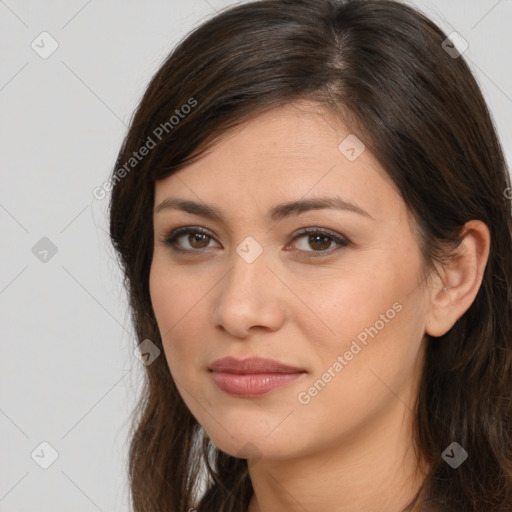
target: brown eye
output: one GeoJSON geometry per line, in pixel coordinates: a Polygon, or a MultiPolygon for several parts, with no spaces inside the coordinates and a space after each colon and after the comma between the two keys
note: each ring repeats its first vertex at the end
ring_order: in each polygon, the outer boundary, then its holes
{"type": "Polygon", "coordinates": [[[170,234],[164,241],[165,244],[171,246],[172,249],[178,252],[199,252],[204,249],[208,248],[209,245],[213,238],[210,234],[201,228],[197,227],[183,227],[177,229],[170,234]]]}
{"type": "Polygon", "coordinates": [[[189,234],[188,237],[188,241],[192,248],[199,249],[207,247],[209,242],[210,238],[209,236],[201,233],[195,233],[193,234],[189,234]]]}
{"type": "Polygon", "coordinates": [[[308,228],[297,235],[292,242],[294,242],[298,252],[304,253],[305,257],[320,257],[329,255],[338,250],[347,246],[351,243],[347,238],[329,231],[319,228],[308,228]]]}
{"type": "Polygon", "coordinates": [[[321,250],[319,251],[325,250],[330,248],[332,241],[327,235],[309,235],[308,240],[308,244],[314,249],[321,250]]]}

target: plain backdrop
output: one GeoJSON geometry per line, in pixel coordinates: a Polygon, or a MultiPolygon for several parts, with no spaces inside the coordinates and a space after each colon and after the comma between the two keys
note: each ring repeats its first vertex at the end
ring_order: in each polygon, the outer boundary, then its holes
{"type": "MultiPolygon", "coordinates": [[[[0,327],[1,331],[0,388],[0,512],[74,511],[129,511],[129,491],[126,479],[129,417],[139,392],[143,365],[132,352],[141,341],[134,338],[119,269],[108,240],[107,199],[95,199],[93,190],[107,181],[133,112],[150,78],[180,38],[215,12],[236,2],[216,0],[62,0],[58,1],[0,0],[0,224],[2,239],[0,263],[0,327]]],[[[470,44],[464,55],[477,77],[489,105],[509,161],[512,155],[512,72],[510,52],[512,48],[512,0],[434,0],[413,2],[449,34],[455,30],[470,44]]]]}

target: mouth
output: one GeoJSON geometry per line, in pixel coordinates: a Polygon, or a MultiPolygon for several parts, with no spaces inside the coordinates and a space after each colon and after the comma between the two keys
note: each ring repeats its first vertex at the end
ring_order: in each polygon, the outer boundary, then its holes
{"type": "Polygon", "coordinates": [[[219,389],[228,394],[233,396],[250,398],[263,395],[287,385],[307,373],[304,369],[282,363],[274,360],[258,358],[250,358],[239,360],[231,357],[227,357],[216,361],[210,365],[209,370],[215,383],[219,389]]]}

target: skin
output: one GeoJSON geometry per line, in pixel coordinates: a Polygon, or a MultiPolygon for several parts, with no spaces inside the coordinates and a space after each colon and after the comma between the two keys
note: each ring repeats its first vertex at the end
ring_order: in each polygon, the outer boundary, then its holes
{"type": "Polygon", "coordinates": [[[154,214],[155,245],[150,277],[150,292],[169,367],[184,402],[218,448],[234,456],[247,456],[254,493],[248,512],[308,511],[357,512],[399,512],[412,500],[423,483],[425,471],[415,454],[412,432],[413,412],[422,370],[427,333],[437,337],[445,333],[469,307],[477,293],[489,251],[489,229],[479,221],[468,222],[459,257],[425,281],[421,254],[407,208],[389,178],[367,149],[352,162],[337,148],[350,132],[316,105],[302,102],[259,115],[221,139],[208,155],[155,185],[155,206],[170,197],[207,203],[220,209],[225,222],[167,207],[154,214]],[[216,386],[207,367],[215,360],[229,355],[239,358],[254,356],[270,358],[307,370],[298,380],[258,398],[241,398],[228,395],[216,386]],[[265,215],[277,203],[335,195],[358,205],[372,217],[335,209],[312,210],[271,223],[265,215]],[[364,346],[338,373],[331,368],[364,329],[374,325],[397,302],[402,308],[364,346]],[[176,243],[190,253],[178,253],[163,242],[172,230],[182,226],[199,226],[210,232],[211,238],[182,235],[176,243]],[[351,241],[345,248],[330,239],[293,238],[306,227],[325,228],[351,241]],[[241,257],[235,250],[250,235],[264,250],[251,264],[241,257]],[[306,405],[297,398],[329,370],[335,375],[306,405]]]}

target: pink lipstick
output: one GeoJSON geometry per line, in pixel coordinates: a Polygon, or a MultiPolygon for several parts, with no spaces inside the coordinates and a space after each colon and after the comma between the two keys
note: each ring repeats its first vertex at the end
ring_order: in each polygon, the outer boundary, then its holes
{"type": "Polygon", "coordinates": [[[307,372],[303,369],[291,366],[274,360],[258,358],[248,358],[241,360],[231,357],[226,357],[216,361],[210,365],[209,369],[212,373],[213,380],[221,390],[231,395],[239,397],[254,397],[262,395],[282,387],[293,381],[307,372]]]}

